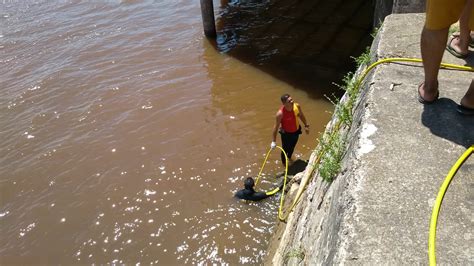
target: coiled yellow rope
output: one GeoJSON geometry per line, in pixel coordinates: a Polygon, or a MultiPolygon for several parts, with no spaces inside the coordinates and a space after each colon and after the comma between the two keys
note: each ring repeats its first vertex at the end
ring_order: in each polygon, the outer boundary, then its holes
{"type": "MultiPolygon", "coordinates": [[[[281,221],[285,221],[296,205],[297,205],[309,182],[312,179],[314,170],[318,167],[325,150],[321,148],[315,161],[311,166],[309,176],[303,184],[301,189],[298,192],[292,204],[288,209],[286,215],[283,215],[284,196],[288,165],[286,165],[284,186],[279,209],[278,216],[281,221]]],[[[355,90],[357,93],[362,82],[371,70],[377,66],[384,63],[403,62],[418,63],[422,63],[422,60],[417,58],[384,58],[372,64],[360,75],[355,84],[355,90]]],[[[436,222],[439,210],[439,206],[435,209],[434,207],[430,228],[429,245],[429,251],[430,265],[436,265],[435,250],[435,242],[436,222]],[[435,229],[432,229],[433,225],[435,229]]],[[[460,70],[470,72],[474,72],[474,68],[469,66],[462,66],[453,64],[441,63],[440,68],[460,70]]],[[[438,198],[436,206],[441,204],[442,198],[449,183],[445,181],[440,191],[440,193],[443,191],[441,199],[438,193],[439,203],[438,202],[438,198]]],[[[453,167],[448,175],[452,174],[449,180],[453,177],[462,162],[458,164],[459,160],[453,167]]],[[[338,131],[341,125],[339,120],[330,134],[334,134],[338,131]]],[[[461,158],[465,160],[468,156],[464,155],[468,153],[470,155],[472,152],[473,146],[471,146],[461,158]]],[[[271,150],[270,150],[265,158],[264,164],[265,166],[266,161],[271,150]]],[[[263,165],[257,178],[257,182],[260,175],[263,169],[263,165]]],[[[277,146],[282,150],[282,147],[277,146]]]]}
{"type": "MultiPolygon", "coordinates": [[[[281,150],[281,151],[284,155],[286,160],[285,167],[284,181],[283,182],[282,195],[280,199],[280,206],[278,215],[281,221],[283,219],[281,218],[282,212],[282,208],[284,201],[284,197],[286,186],[288,170],[288,158],[286,153],[282,147],[278,146],[275,147],[281,150]]],[[[261,168],[255,181],[255,186],[257,186],[259,180],[262,172],[269,156],[271,152],[273,149],[270,148],[267,153],[261,168]]],[[[280,189],[278,188],[277,188],[272,191],[266,193],[269,194],[270,192],[270,195],[275,193],[280,189]]]]}

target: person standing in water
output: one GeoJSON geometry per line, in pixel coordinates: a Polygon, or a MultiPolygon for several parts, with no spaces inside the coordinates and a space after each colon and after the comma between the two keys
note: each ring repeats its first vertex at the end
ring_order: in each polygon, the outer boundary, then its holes
{"type": "MultiPolygon", "coordinates": [[[[271,149],[274,149],[276,146],[276,142],[277,130],[281,136],[282,147],[291,163],[293,161],[291,158],[295,147],[298,141],[299,135],[302,134],[302,130],[299,121],[303,122],[306,134],[309,134],[309,128],[310,126],[307,122],[300,105],[294,102],[292,98],[289,94],[283,94],[281,98],[282,105],[276,114],[276,119],[275,124],[273,128],[272,136],[271,149]]],[[[285,156],[282,151],[281,158],[283,165],[287,164],[286,163],[285,156]]]]}

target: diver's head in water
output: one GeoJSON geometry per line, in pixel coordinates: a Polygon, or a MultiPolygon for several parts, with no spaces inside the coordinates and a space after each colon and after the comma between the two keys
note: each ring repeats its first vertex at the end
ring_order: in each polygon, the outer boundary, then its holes
{"type": "Polygon", "coordinates": [[[244,182],[244,185],[245,189],[253,189],[255,183],[254,182],[253,178],[251,177],[247,177],[244,182]]]}
{"type": "Polygon", "coordinates": [[[247,177],[244,181],[244,186],[245,188],[240,190],[235,193],[235,197],[240,199],[254,201],[258,201],[264,199],[268,197],[273,194],[268,194],[265,192],[256,192],[254,189],[255,182],[253,178],[251,177],[247,177]]]}

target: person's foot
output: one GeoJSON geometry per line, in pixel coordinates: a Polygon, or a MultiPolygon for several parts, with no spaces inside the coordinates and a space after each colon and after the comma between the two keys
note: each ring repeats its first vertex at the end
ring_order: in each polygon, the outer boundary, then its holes
{"type": "Polygon", "coordinates": [[[461,40],[460,36],[452,36],[449,40],[447,46],[446,45],[446,50],[456,57],[461,58],[466,58],[469,54],[468,46],[470,40],[466,41],[466,43],[463,43],[463,40],[461,40]]]}
{"type": "Polygon", "coordinates": [[[465,95],[461,100],[460,105],[457,106],[457,111],[462,114],[467,115],[474,115],[474,101],[470,102],[465,95]]]}
{"type": "Polygon", "coordinates": [[[418,87],[418,101],[423,104],[431,104],[435,102],[439,97],[439,93],[438,86],[426,86],[426,83],[422,82],[418,87]]]}
{"type": "MultiPolygon", "coordinates": [[[[471,31],[470,34],[470,38],[469,47],[474,48],[474,31],[471,31]]],[[[451,36],[451,38],[459,37],[460,36],[460,32],[454,32],[451,36]]]]}
{"type": "Polygon", "coordinates": [[[457,112],[463,115],[467,115],[469,116],[474,115],[474,108],[470,108],[466,107],[461,104],[456,106],[458,107],[456,108],[457,112]]]}
{"type": "Polygon", "coordinates": [[[469,108],[474,109],[474,101],[470,101],[465,97],[463,97],[460,102],[461,105],[469,108]]]}

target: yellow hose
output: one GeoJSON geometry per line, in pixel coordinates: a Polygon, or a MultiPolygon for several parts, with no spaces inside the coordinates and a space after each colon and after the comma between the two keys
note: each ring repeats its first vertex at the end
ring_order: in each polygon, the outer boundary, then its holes
{"type": "Polygon", "coordinates": [[[430,224],[429,235],[428,249],[429,257],[429,262],[431,266],[437,265],[436,264],[435,244],[436,238],[436,233],[437,221],[440,208],[442,202],[447,189],[452,179],[458,170],[469,156],[473,153],[474,149],[474,145],[466,150],[453,166],[446,177],[438,193],[432,212],[430,224]]]}
{"type": "MultiPolygon", "coordinates": [[[[286,160],[285,167],[285,171],[283,184],[282,193],[280,200],[280,204],[278,214],[279,219],[282,221],[286,220],[287,215],[285,218],[283,215],[284,198],[287,180],[288,168],[288,158],[286,153],[282,147],[278,146],[275,147],[281,150],[281,151],[284,155],[286,160]]],[[[262,172],[265,166],[267,161],[270,154],[273,149],[270,148],[267,153],[264,160],[259,172],[256,178],[255,183],[255,187],[256,187],[260,178],[262,172]]],[[[265,193],[268,195],[272,195],[279,191],[279,188],[276,188],[273,190],[265,193]]],[[[293,209],[296,203],[294,203],[290,209],[293,209]]]]}
{"type": "MultiPolygon", "coordinates": [[[[435,238],[437,217],[442,199],[451,179],[455,174],[460,166],[464,161],[473,151],[473,146],[471,146],[458,161],[448,174],[449,180],[444,182],[439,194],[433,211],[430,228],[429,245],[429,255],[430,265],[436,265],[435,250],[435,238]]],[[[299,190],[285,216],[283,215],[284,195],[285,190],[288,164],[286,165],[284,185],[278,213],[278,217],[281,221],[285,221],[298,203],[310,180],[312,179],[314,171],[320,162],[325,150],[321,148],[315,161],[311,166],[311,170],[308,174],[309,176],[303,184],[302,183],[303,188],[299,190]]],[[[422,63],[422,60],[417,58],[385,58],[387,59],[382,59],[370,65],[357,80],[353,91],[358,92],[360,86],[362,82],[371,70],[377,66],[384,63],[401,62],[422,63]]],[[[447,69],[451,69],[474,72],[474,67],[457,65],[444,63],[440,63],[440,67],[447,69]]],[[[338,131],[341,125],[339,120],[330,134],[334,134],[338,131]]],[[[270,152],[270,150],[267,155],[257,178],[257,182],[270,152]]],[[[282,150],[282,147],[277,146],[282,150]]]]}
{"type": "MultiPolygon", "coordinates": [[[[280,217],[281,211],[281,206],[283,205],[284,201],[284,195],[286,186],[288,170],[288,158],[286,153],[282,147],[278,146],[275,147],[281,150],[281,151],[284,155],[286,160],[285,167],[284,181],[283,182],[282,195],[280,201],[279,217],[280,217]]],[[[255,187],[256,187],[260,178],[262,172],[265,166],[267,161],[270,154],[273,149],[270,148],[267,153],[261,168],[256,178],[255,183],[255,187]]],[[[271,191],[265,193],[268,195],[272,195],[279,191],[279,187],[271,191]]]]}
{"type": "MultiPolygon", "coordinates": [[[[264,161],[256,178],[255,183],[255,187],[257,186],[262,172],[266,164],[268,158],[270,154],[273,149],[270,148],[267,153],[265,157],[264,161]]],[[[279,146],[276,147],[278,148],[285,154],[285,158],[287,158],[287,156],[283,149],[279,146]]],[[[288,167],[288,161],[287,159],[286,168],[287,169],[288,167]]]]}
{"type": "MultiPolygon", "coordinates": [[[[356,84],[356,89],[358,88],[362,80],[364,80],[366,76],[372,69],[380,64],[386,63],[397,62],[405,62],[418,63],[422,63],[422,60],[417,58],[385,58],[387,59],[382,59],[370,65],[364,72],[358,80],[356,84]]],[[[455,65],[453,64],[441,63],[440,66],[447,69],[454,69],[466,71],[474,72],[474,68],[469,66],[465,66],[455,65]]]]}
{"type": "MultiPolygon", "coordinates": [[[[355,84],[354,90],[357,92],[362,82],[365,78],[369,72],[377,66],[384,63],[401,62],[422,63],[422,60],[417,58],[385,58],[387,59],[382,59],[370,65],[363,73],[360,77],[355,84]]],[[[288,217],[291,212],[298,203],[308,184],[312,177],[307,178],[303,185],[303,189],[301,189],[295,197],[291,206],[288,210],[287,214],[283,217],[281,214],[283,206],[282,207],[283,203],[280,204],[279,217],[281,221],[285,221],[288,217]]],[[[474,68],[469,66],[463,66],[445,63],[441,63],[440,66],[447,69],[453,69],[465,71],[474,72],[474,68]]],[[[325,151],[326,150],[320,150],[317,157],[315,162],[312,166],[309,175],[312,175],[317,166],[318,166],[325,151]]],[[[340,128],[341,122],[337,122],[332,133],[333,135],[340,128]]]]}
{"type": "MultiPolygon", "coordinates": [[[[429,261],[431,266],[436,265],[435,245],[436,231],[437,220],[441,203],[448,186],[449,186],[451,180],[454,176],[459,168],[463,163],[469,156],[473,152],[474,144],[460,157],[456,163],[451,169],[441,187],[437,197],[436,202],[433,208],[430,225],[429,238],[429,244],[428,242],[429,250],[428,249],[429,257],[429,261]]],[[[356,84],[356,90],[360,85],[362,81],[371,70],[378,65],[383,63],[398,62],[407,62],[422,63],[422,59],[408,58],[386,58],[378,61],[369,66],[364,72],[358,80],[356,84]]],[[[469,66],[463,66],[445,63],[441,63],[440,66],[447,69],[453,69],[474,72],[474,68],[469,66]]]]}
{"type": "MultiPolygon", "coordinates": [[[[430,265],[436,265],[435,250],[435,242],[436,224],[439,211],[439,207],[450,181],[457,171],[458,169],[466,159],[473,151],[474,145],[468,149],[453,167],[449,173],[439,192],[436,203],[434,207],[430,225],[429,248],[429,255],[430,265]]],[[[278,214],[279,221],[285,221],[296,205],[297,205],[309,182],[312,179],[314,171],[319,164],[325,151],[324,149],[320,150],[317,157],[311,167],[310,173],[308,173],[309,176],[303,184],[302,183],[303,188],[299,190],[299,191],[285,215],[283,215],[284,197],[288,167],[288,159],[286,154],[280,146],[276,146],[284,153],[286,160],[284,183],[278,214]]],[[[355,84],[354,91],[357,92],[362,82],[370,71],[379,65],[384,63],[401,62],[422,63],[422,60],[417,58],[385,58],[387,59],[382,59],[370,65],[357,80],[355,84]]],[[[465,71],[474,72],[474,68],[469,66],[463,66],[445,63],[441,63],[440,67],[448,69],[453,69],[465,71]]],[[[257,185],[261,174],[272,149],[270,149],[267,153],[255,183],[257,185]]],[[[334,134],[339,130],[341,123],[339,120],[330,134],[334,134]]]]}

